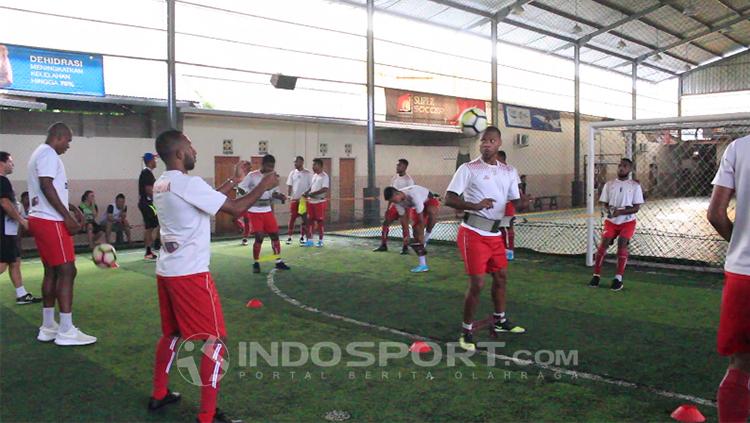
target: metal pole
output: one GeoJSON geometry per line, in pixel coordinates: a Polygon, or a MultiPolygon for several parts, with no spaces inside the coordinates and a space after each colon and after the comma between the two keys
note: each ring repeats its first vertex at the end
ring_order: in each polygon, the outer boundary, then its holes
{"type": "Polygon", "coordinates": [[[177,119],[176,92],[175,50],[175,0],[167,0],[168,36],[168,44],[167,42],[168,56],[167,60],[168,68],[168,84],[167,103],[168,123],[170,128],[177,129],[178,124],[177,119]]]}
{"type": "Polygon", "coordinates": [[[497,30],[498,20],[496,15],[491,20],[491,40],[492,46],[491,69],[491,107],[492,123],[495,127],[499,125],[499,115],[498,92],[498,72],[497,49],[498,39],[497,30]]]}
{"type": "MultiPolygon", "coordinates": [[[[637,74],[638,62],[633,60],[631,74],[631,117],[634,121],[637,117],[637,74]]],[[[636,134],[634,130],[626,147],[626,151],[625,156],[633,160],[635,168],[635,155],[634,150],[636,142],[636,134]]]]}
{"type": "Polygon", "coordinates": [[[677,113],[678,117],[682,117],[682,107],[683,87],[683,77],[681,74],[678,78],[678,104],[677,102],[678,109],[677,113]]]}
{"type": "MultiPolygon", "coordinates": [[[[574,180],[572,184],[572,202],[574,206],[579,206],[582,202],[582,191],[583,184],[581,176],[582,171],[580,163],[581,161],[581,150],[580,134],[581,128],[580,105],[580,44],[575,44],[574,49],[574,180]]],[[[589,161],[594,160],[590,156],[589,161]]]]}
{"type": "Polygon", "coordinates": [[[374,8],[374,0],[367,0],[367,144],[368,148],[367,159],[367,186],[364,190],[364,220],[367,222],[374,222],[379,221],[380,210],[379,209],[379,191],[376,185],[375,142],[375,115],[374,82],[374,32],[373,28],[374,8]]]}
{"type": "Polygon", "coordinates": [[[587,212],[587,216],[586,246],[586,266],[593,266],[594,262],[594,219],[595,193],[594,185],[595,153],[595,133],[596,129],[590,126],[588,138],[588,155],[586,175],[587,194],[586,198],[587,212]]]}

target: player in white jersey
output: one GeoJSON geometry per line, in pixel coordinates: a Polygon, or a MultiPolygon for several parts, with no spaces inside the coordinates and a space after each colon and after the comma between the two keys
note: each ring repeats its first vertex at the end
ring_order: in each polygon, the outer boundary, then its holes
{"type": "Polygon", "coordinates": [[[491,125],[482,133],[480,147],[481,157],[461,165],[455,173],[446,193],[445,204],[450,207],[465,211],[462,223],[458,231],[457,244],[465,265],[465,271],[469,278],[469,283],[465,296],[463,312],[462,334],[459,339],[459,346],[468,351],[476,351],[476,346],[473,339],[473,321],[485,275],[489,273],[492,277],[492,296],[494,308],[494,328],[495,332],[524,333],[525,329],[512,323],[506,316],[507,259],[503,239],[500,231],[507,202],[518,202],[520,198],[517,181],[511,168],[497,161],[498,150],[502,143],[500,129],[491,125]]]}
{"type": "Polygon", "coordinates": [[[330,179],[328,175],[324,170],[323,160],[317,158],[313,160],[313,170],[314,174],[311,181],[311,185],[309,189],[304,195],[308,202],[307,207],[308,219],[306,247],[313,247],[312,236],[314,226],[319,236],[317,247],[323,247],[324,227],[324,222],[327,206],[327,199],[330,186],[330,179]]]}
{"type": "MultiPolygon", "coordinates": [[[[252,226],[255,238],[253,246],[253,273],[260,273],[260,265],[259,261],[262,245],[265,235],[269,236],[271,240],[272,250],[275,257],[275,268],[282,270],[290,270],[280,257],[281,247],[279,236],[279,227],[273,211],[273,203],[274,199],[285,201],[287,197],[283,194],[278,192],[276,186],[273,189],[266,191],[256,203],[248,209],[251,227],[252,226]]],[[[275,172],[275,157],[267,153],[262,159],[261,169],[249,172],[238,186],[245,191],[249,192],[262,181],[264,175],[275,172]]]]}
{"type": "Polygon", "coordinates": [[[289,174],[286,183],[288,187],[288,193],[287,195],[290,199],[290,218],[288,226],[288,238],[285,244],[290,245],[292,242],[292,237],[297,217],[301,217],[302,221],[300,228],[300,244],[304,244],[305,240],[307,221],[307,212],[299,214],[300,204],[300,200],[305,192],[307,192],[311,187],[313,172],[304,167],[304,158],[301,156],[297,156],[294,162],[294,168],[289,174]]]}
{"type": "MultiPolygon", "coordinates": [[[[515,215],[516,209],[513,202],[507,202],[505,206],[505,216],[511,218],[507,228],[503,227],[501,231],[506,247],[506,257],[510,260],[514,260],[514,242],[515,236],[514,229],[515,215]]],[[[500,150],[498,153],[498,160],[503,164],[510,168],[519,187],[519,195],[520,191],[521,180],[516,168],[507,164],[507,156],[505,151],[500,150]]]]}
{"type": "Polygon", "coordinates": [[[417,254],[419,262],[418,266],[412,269],[411,272],[418,273],[430,271],[426,261],[426,246],[435,223],[440,203],[436,196],[426,188],[418,185],[412,185],[399,190],[393,187],[387,187],[384,191],[384,197],[387,202],[391,202],[397,210],[398,215],[403,217],[410,212],[411,216],[414,241],[411,245],[417,254]]]}
{"type": "Polygon", "coordinates": [[[629,253],[629,244],[635,232],[636,224],[636,215],[644,201],[642,189],[638,182],[629,178],[632,170],[632,161],[627,158],[622,158],[618,167],[618,178],[607,182],[603,188],[599,201],[605,209],[606,218],[603,229],[601,242],[596,253],[593,276],[588,286],[598,287],[600,282],[600,276],[602,265],[609,247],[613,242],[618,237],[617,262],[617,271],[610,288],[614,291],[623,290],[623,276],[629,253]]]}
{"type": "MultiPolygon", "coordinates": [[[[405,213],[400,216],[394,204],[390,203],[386,210],[385,216],[381,231],[381,245],[372,251],[383,252],[388,250],[387,242],[390,226],[394,221],[399,220],[401,224],[402,230],[403,241],[401,254],[404,255],[408,254],[409,235],[409,214],[405,213]]],[[[396,174],[392,178],[390,187],[400,190],[409,186],[415,185],[414,180],[406,172],[409,164],[408,160],[402,158],[398,160],[396,167],[396,174]]]]}
{"type": "Polygon", "coordinates": [[[728,146],[721,161],[719,169],[713,181],[714,188],[708,210],[708,220],[721,236],[729,242],[725,264],[725,281],[722,298],[717,344],[719,355],[731,357],[726,374],[719,386],[717,397],[719,422],[747,422],[750,417],[750,136],[745,136],[734,141],[728,146]],[[736,196],[735,213],[735,222],[730,221],[728,210],[732,196],[736,196]]]}
{"type": "Polygon", "coordinates": [[[209,270],[210,257],[211,217],[220,211],[226,212],[236,217],[241,215],[267,191],[278,185],[278,175],[272,172],[265,174],[259,183],[246,196],[233,200],[225,195],[236,186],[241,173],[242,161],[235,168],[235,177],[224,182],[216,190],[199,177],[187,175],[195,167],[196,154],[188,137],[178,130],[168,130],[156,138],[156,148],[167,169],[153,185],[153,200],[159,213],[161,238],[163,247],[156,264],[157,286],[161,319],[162,335],[157,344],[154,368],[152,394],[147,409],[154,411],[181,399],[180,393],[169,391],[169,370],[175,358],[179,339],[206,342],[201,348],[202,356],[197,380],[191,382],[201,386],[200,405],[197,419],[200,423],[233,421],[216,408],[219,381],[226,366],[224,362],[226,330],[219,296],[209,270]]]}

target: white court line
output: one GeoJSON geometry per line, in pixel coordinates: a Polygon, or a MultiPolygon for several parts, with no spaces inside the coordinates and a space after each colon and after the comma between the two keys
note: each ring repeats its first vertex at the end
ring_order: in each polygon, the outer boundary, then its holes
{"type": "MultiPolygon", "coordinates": [[[[497,359],[523,366],[534,366],[541,369],[573,377],[627,388],[644,390],[666,398],[686,401],[716,408],[716,403],[710,400],[690,395],[677,393],[635,383],[596,374],[572,370],[566,368],[541,364],[528,360],[524,360],[500,354],[495,354],[479,350],[480,354],[487,355],[492,355],[497,359]]],[[[306,305],[284,293],[276,286],[274,276],[277,270],[272,268],[267,277],[267,285],[273,293],[294,306],[309,312],[320,314],[329,318],[376,330],[417,340],[429,341],[437,343],[443,343],[443,341],[425,336],[411,333],[388,327],[371,323],[332,313],[306,305]]]]}

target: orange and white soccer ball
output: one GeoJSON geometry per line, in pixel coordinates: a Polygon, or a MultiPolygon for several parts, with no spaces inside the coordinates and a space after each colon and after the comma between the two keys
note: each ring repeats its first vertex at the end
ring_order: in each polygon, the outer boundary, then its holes
{"type": "Polygon", "coordinates": [[[92,252],[92,259],[94,263],[97,267],[104,268],[117,268],[117,254],[115,249],[112,245],[105,243],[95,246],[92,252]]]}

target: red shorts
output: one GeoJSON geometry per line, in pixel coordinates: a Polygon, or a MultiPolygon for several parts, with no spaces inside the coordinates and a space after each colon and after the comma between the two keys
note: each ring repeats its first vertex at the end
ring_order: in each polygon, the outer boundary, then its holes
{"type": "Polygon", "coordinates": [[[327,201],[319,203],[307,203],[308,218],[311,220],[322,221],[326,218],[325,217],[327,205],[327,201]]]}
{"type": "Polygon", "coordinates": [[[42,262],[47,266],[54,267],[75,261],[75,257],[73,239],[63,221],[55,221],[33,217],[28,217],[29,231],[34,238],[42,262]]]}
{"type": "Polygon", "coordinates": [[[299,199],[297,200],[291,200],[290,203],[290,221],[292,220],[296,220],[296,218],[300,216],[299,211],[299,199]]]}
{"type": "Polygon", "coordinates": [[[743,275],[725,272],[725,282],[723,291],[717,345],[717,349],[720,355],[728,356],[738,353],[750,353],[750,275],[743,275]]]}
{"type": "Polygon", "coordinates": [[[386,211],[385,216],[385,221],[387,222],[391,222],[399,220],[400,217],[397,209],[395,205],[394,204],[390,204],[390,205],[386,211]]]}
{"type": "Polygon", "coordinates": [[[409,208],[409,215],[411,220],[413,224],[425,223],[428,217],[427,212],[428,207],[431,206],[436,208],[440,208],[440,203],[438,199],[434,198],[429,198],[424,204],[424,211],[420,214],[417,213],[414,208],[409,208]]]}
{"type": "Polygon", "coordinates": [[[279,229],[277,221],[273,212],[264,212],[260,213],[252,212],[248,212],[249,219],[254,233],[260,233],[269,234],[278,233],[279,229]]]}
{"type": "Polygon", "coordinates": [[[465,271],[467,275],[482,275],[498,271],[507,268],[507,261],[503,236],[483,236],[460,225],[457,238],[458,247],[465,265],[465,271]]]}
{"type": "Polygon", "coordinates": [[[630,240],[633,236],[635,232],[636,226],[636,221],[634,220],[619,225],[615,224],[608,220],[605,220],[603,232],[602,236],[605,238],[613,239],[618,237],[630,240]]]}
{"type": "Polygon", "coordinates": [[[211,337],[227,337],[222,309],[217,290],[209,272],[190,275],[173,277],[157,276],[157,284],[162,330],[163,335],[168,336],[178,334],[183,338],[207,339],[211,337]]]}
{"type": "Polygon", "coordinates": [[[504,215],[507,217],[511,217],[515,216],[516,209],[515,208],[514,204],[511,202],[507,202],[505,206],[505,210],[504,215]]]}

